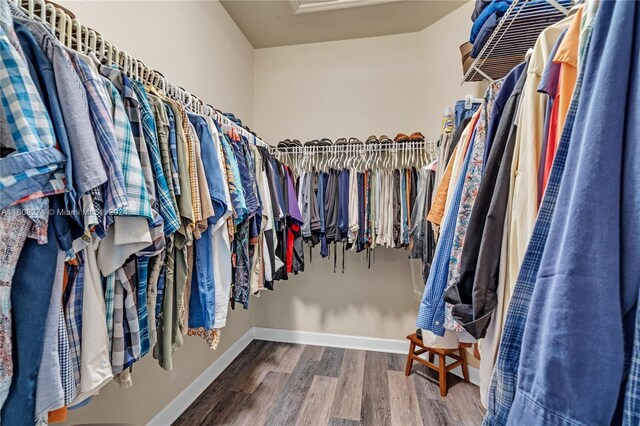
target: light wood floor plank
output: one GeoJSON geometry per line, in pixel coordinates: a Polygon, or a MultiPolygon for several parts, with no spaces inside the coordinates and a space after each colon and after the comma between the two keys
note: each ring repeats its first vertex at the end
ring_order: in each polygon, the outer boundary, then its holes
{"type": "Polygon", "coordinates": [[[363,390],[363,384],[365,364],[365,351],[355,350],[347,350],[344,356],[335,397],[333,401],[331,416],[338,418],[359,421],[361,417],[361,409],[363,390]]]}
{"type": "Polygon", "coordinates": [[[321,425],[327,425],[330,416],[331,406],[336,390],[338,379],[333,377],[315,376],[313,379],[305,400],[296,421],[296,426],[321,425]]]}
{"type": "Polygon", "coordinates": [[[414,426],[422,425],[422,419],[412,375],[406,378],[403,371],[388,371],[389,389],[391,413],[391,419],[394,426],[414,426]]]}

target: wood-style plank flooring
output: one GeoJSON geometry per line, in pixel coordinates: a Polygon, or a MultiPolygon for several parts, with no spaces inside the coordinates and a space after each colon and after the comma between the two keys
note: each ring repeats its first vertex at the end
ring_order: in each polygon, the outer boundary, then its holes
{"type": "Polygon", "coordinates": [[[478,388],[454,375],[448,374],[449,389],[447,398],[440,397],[436,373],[415,362],[411,377],[403,376],[407,355],[261,341],[253,341],[173,424],[178,426],[217,425],[286,426],[290,425],[319,426],[367,426],[460,425],[469,426],[481,424],[483,415],[478,388]]]}

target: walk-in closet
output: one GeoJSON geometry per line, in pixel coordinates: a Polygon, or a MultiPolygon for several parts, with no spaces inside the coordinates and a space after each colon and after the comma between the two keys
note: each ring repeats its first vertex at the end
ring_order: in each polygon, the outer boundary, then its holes
{"type": "Polygon", "coordinates": [[[0,0],[0,424],[10,426],[49,425],[455,426],[640,425],[640,120],[640,0],[0,0]]]}

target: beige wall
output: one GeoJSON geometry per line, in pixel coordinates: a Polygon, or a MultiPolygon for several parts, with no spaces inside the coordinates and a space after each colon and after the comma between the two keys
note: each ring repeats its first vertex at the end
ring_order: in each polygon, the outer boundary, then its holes
{"type": "Polygon", "coordinates": [[[233,112],[252,127],[253,121],[254,50],[220,3],[216,0],[198,1],[172,1],[66,0],[57,2],[74,12],[80,22],[100,32],[105,38],[150,67],[160,71],[170,81],[183,87],[204,101],[225,112],[233,112]]]}
{"type": "MultiPolygon", "coordinates": [[[[253,49],[218,1],[76,1],[61,2],[64,6],[74,12],[80,22],[97,30],[107,39],[145,63],[161,72],[171,81],[194,93],[203,100],[224,111],[231,111],[252,127],[253,121],[253,49]]],[[[149,354],[140,362],[135,364],[132,376],[134,386],[130,389],[122,389],[114,382],[105,387],[89,406],[70,412],[69,424],[104,422],[142,424],[148,421],[197,377],[230,346],[252,326],[252,312],[238,309],[230,314],[228,325],[222,332],[222,339],[217,351],[211,351],[201,338],[185,337],[185,345],[174,354],[174,369],[170,372],[163,371],[149,354]]]]}
{"type": "MultiPolygon", "coordinates": [[[[394,136],[399,132],[411,133],[418,130],[431,139],[437,139],[443,108],[468,94],[478,95],[478,85],[461,86],[462,72],[458,47],[468,35],[472,6],[471,2],[419,33],[255,50],[255,126],[266,139],[276,142],[285,138],[307,140],[325,137],[332,138],[356,136],[362,140],[372,134],[394,136]]],[[[304,252],[307,260],[305,272],[285,283],[276,283],[276,292],[263,294],[257,307],[256,326],[399,339],[414,331],[419,301],[413,289],[424,290],[419,267],[408,260],[406,250],[376,249],[376,262],[367,270],[365,254],[348,254],[346,260],[346,274],[333,274],[333,260],[322,260],[317,249],[313,255],[313,263],[308,264],[308,249],[304,252]]]]}

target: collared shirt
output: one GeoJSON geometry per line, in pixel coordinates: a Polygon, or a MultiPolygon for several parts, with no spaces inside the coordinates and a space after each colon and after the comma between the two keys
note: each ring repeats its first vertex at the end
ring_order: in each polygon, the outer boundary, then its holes
{"type": "Polygon", "coordinates": [[[201,155],[201,146],[199,138],[193,125],[189,122],[189,129],[192,143],[193,143],[195,151],[195,172],[197,173],[198,189],[199,193],[198,196],[201,208],[201,220],[196,223],[196,227],[194,230],[194,236],[200,239],[200,235],[208,229],[208,218],[214,216],[214,212],[212,203],[212,199],[208,189],[208,185],[204,167],[201,155]]]}
{"type": "Polygon", "coordinates": [[[243,185],[242,184],[237,160],[232,148],[229,140],[225,134],[221,133],[220,136],[220,140],[227,165],[227,184],[228,182],[234,213],[235,225],[237,225],[243,221],[249,214],[246,204],[243,185]]]}
{"type": "Polygon", "coordinates": [[[227,210],[226,200],[224,188],[224,183],[225,179],[222,173],[218,159],[217,146],[214,142],[208,126],[204,118],[193,114],[188,114],[188,118],[195,129],[199,142],[201,157],[206,178],[206,183],[212,204],[214,214],[210,218],[210,223],[215,224],[220,217],[224,216],[227,210]]]}
{"type": "MultiPolygon", "coordinates": [[[[195,216],[194,218],[193,194],[189,172],[189,158],[186,140],[185,128],[188,134],[188,122],[184,123],[187,118],[182,106],[170,99],[164,100],[171,109],[175,122],[176,152],[178,179],[180,187],[180,194],[177,198],[179,208],[180,216],[186,220],[182,220],[182,227],[190,238],[190,233],[194,226],[195,216]]],[[[176,243],[181,246],[179,241],[176,243]]]]}
{"type": "Polygon", "coordinates": [[[180,226],[180,222],[174,209],[172,201],[162,167],[162,162],[159,150],[156,125],[149,101],[143,85],[140,82],[132,81],[134,91],[137,96],[142,116],[142,127],[150,158],[156,189],[158,211],[164,220],[164,233],[171,236],[180,226]]]}
{"type": "Polygon", "coordinates": [[[80,383],[82,329],[82,313],[84,282],[84,264],[82,260],[82,256],[77,256],[73,264],[67,263],[68,279],[68,283],[64,294],[65,314],[67,324],[71,358],[76,386],[80,383]]]}
{"type": "Polygon", "coordinates": [[[91,122],[93,126],[102,160],[107,170],[108,180],[103,191],[105,196],[104,202],[105,216],[108,220],[109,216],[117,210],[128,206],[128,201],[122,167],[118,154],[116,134],[110,109],[110,101],[104,98],[105,90],[100,76],[94,73],[89,65],[76,53],[70,51],[69,55],[77,73],[85,88],[89,107],[91,122]]]}
{"type": "Polygon", "coordinates": [[[114,305],[113,324],[113,339],[111,352],[112,362],[112,370],[114,375],[119,373],[134,360],[139,358],[141,353],[140,340],[140,328],[136,306],[135,304],[136,292],[134,288],[136,269],[135,271],[136,261],[130,261],[121,268],[115,273],[114,305]]]}
{"type": "Polygon", "coordinates": [[[63,155],[55,147],[55,137],[50,118],[31,78],[27,67],[18,51],[10,42],[7,34],[0,26],[0,98],[11,136],[14,152],[0,159],[0,167],[2,174],[0,181],[0,208],[4,208],[16,202],[22,198],[31,196],[35,192],[40,192],[41,196],[53,193],[62,193],[64,188],[55,177],[55,172],[63,167],[65,160],[63,155]]]}
{"type": "Polygon", "coordinates": [[[141,111],[139,102],[133,90],[133,85],[130,79],[118,69],[104,66],[100,66],[100,70],[101,74],[109,79],[117,89],[121,97],[125,112],[128,119],[133,139],[135,143],[144,177],[152,208],[154,208],[156,191],[153,176],[153,170],[149,156],[143,133],[141,111]]]}
{"type": "Polygon", "coordinates": [[[178,178],[179,168],[177,149],[176,123],[173,111],[169,105],[165,104],[164,106],[168,121],[169,128],[168,139],[170,151],[170,157],[172,161],[172,165],[171,172],[175,195],[177,196],[181,194],[180,182],[178,178]]]}
{"type": "Polygon", "coordinates": [[[517,132],[511,169],[510,202],[511,210],[506,232],[507,256],[503,261],[507,264],[505,283],[505,287],[509,292],[515,283],[528,245],[538,212],[538,170],[542,142],[546,101],[545,97],[537,91],[546,62],[557,39],[574,17],[569,17],[545,29],[538,38],[529,61],[525,85],[516,118],[517,132]]]}
{"type": "Polygon", "coordinates": [[[177,174],[174,168],[171,156],[169,142],[169,122],[165,106],[159,96],[149,93],[149,99],[153,107],[155,120],[157,127],[158,145],[163,172],[166,180],[169,193],[174,210],[179,219],[179,211],[175,192],[176,186],[177,174]]]}
{"type": "MultiPolygon", "coordinates": [[[[443,294],[447,281],[450,256],[452,248],[458,209],[462,195],[462,190],[465,179],[465,172],[459,176],[455,176],[456,185],[451,195],[451,202],[443,223],[440,237],[427,283],[419,310],[417,322],[417,328],[428,330],[439,336],[444,336],[445,310],[443,294]]],[[[468,150],[464,157],[464,162],[461,170],[467,170],[473,151],[474,140],[472,139],[468,150]]]]}
{"type": "Polygon", "coordinates": [[[488,405],[483,424],[486,426],[503,425],[507,423],[514,401],[518,384],[518,373],[524,333],[528,318],[535,285],[551,227],[562,181],[577,113],[582,83],[581,75],[576,84],[574,95],[546,188],[527,250],[524,257],[517,280],[514,287],[505,321],[500,347],[488,394],[488,405]]]}
{"type": "Polygon", "coordinates": [[[107,78],[102,81],[111,95],[112,107],[112,114],[119,155],[121,162],[124,181],[127,194],[128,205],[114,212],[115,215],[143,216],[147,218],[151,224],[153,218],[150,200],[136,147],[134,141],[130,123],[127,117],[125,109],[120,96],[115,86],[107,78]]]}
{"type": "MultiPolygon", "coordinates": [[[[65,197],[68,208],[72,211],[76,210],[76,194],[73,185],[73,165],[67,133],[58,96],[53,67],[40,45],[28,28],[17,18],[14,22],[14,27],[28,66],[33,81],[49,114],[55,134],[57,145],[66,157],[65,172],[66,183],[61,175],[57,184],[66,191],[65,197]]],[[[12,141],[11,135],[7,135],[8,139],[12,141]]],[[[28,198],[34,198],[33,194],[28,198]]]]}
{"type": "Polygon", "coordinates": [[[73,159],[73,184],[77,192],[78,199],[92,189],[101,185],[107,181],[107,175],[98,148],[96,138],[91,122],[88,103],[84,87],[72,65],[65,48],[55,37],[45,25],[36,21],[16,17],[15,19],[26,25],[33,34],[41,43],[41,47],[53,66],[58,96],[62,107],[62,112],[73,159]]]}
{"type": "MultiPolygon", "coordinates": [[[[452,156],[448,163],[439,183],[439,185],[434,197],[430,211],[428,213],[427,220],[436,225],[442,225],[443,216],[445,215],[449,188],[451,185],[452,173],[456,162],[454,158],[464,158],[464,154],[460,155],[457,153],[461,150],[465,150],[472,135],[472,130],[475,126],[476,119],[472,118],[468,123],[461,135],[460,139],[455,148],[455,156],[452,156]]],[[[477,113],[473,116],[477,118],[477,113]]]]}
{"type": "Polygon", "coordinates": [[[532,290],[526,323],[523,332],[515,395],[508,419],[509,424],[522,424],[533,419],[545,419],[547,424],[620,424],[622,390],[628,371],[640,282],[640,242],[634,232],[640,224],[637,203],[640,192],[640,152],[636,142],[640,136],[640,76],[636,67],[640,33],[638,2],[605,2],[600,3],[586,58],[578,66],[580,75],[574,93],[578,100],[576,110],[572,101],[565,128],[572,127],[564,174],[558,192],[556,205],[532,290]],[[569,356],[551,356],[546,349],[553,347],[553,354],[569,354],[581,352],[586,338],[590,348],[578,364],[569,356]],[[594,230],[585,237],[585,229],[594,230]]]}
{"type": "MultiPolygon", "coordinates": [[[[480,118],[478,121],[472,155],[466,174],[457,219],[449,265],[448,280],[448,288],[452,287],[459,281],[460,273],[461,257],[467,234],[468,227],[482,177],[483,159],[489,117],[492,113],[496,96],[502,84],[501,80],[491,82],[487,90],[486,101],[481,108],[480,118]]],[[[447,328],[459,332],[461,341],[474,342],[475,338],[467,332],[452,314],[452,304],[446,304],[446,317],[447,328]]],[[[448,303],[458,302],[456,297],[448,303]]],[[[457,288],[449,290],[457,293],[457,288]]]]}

